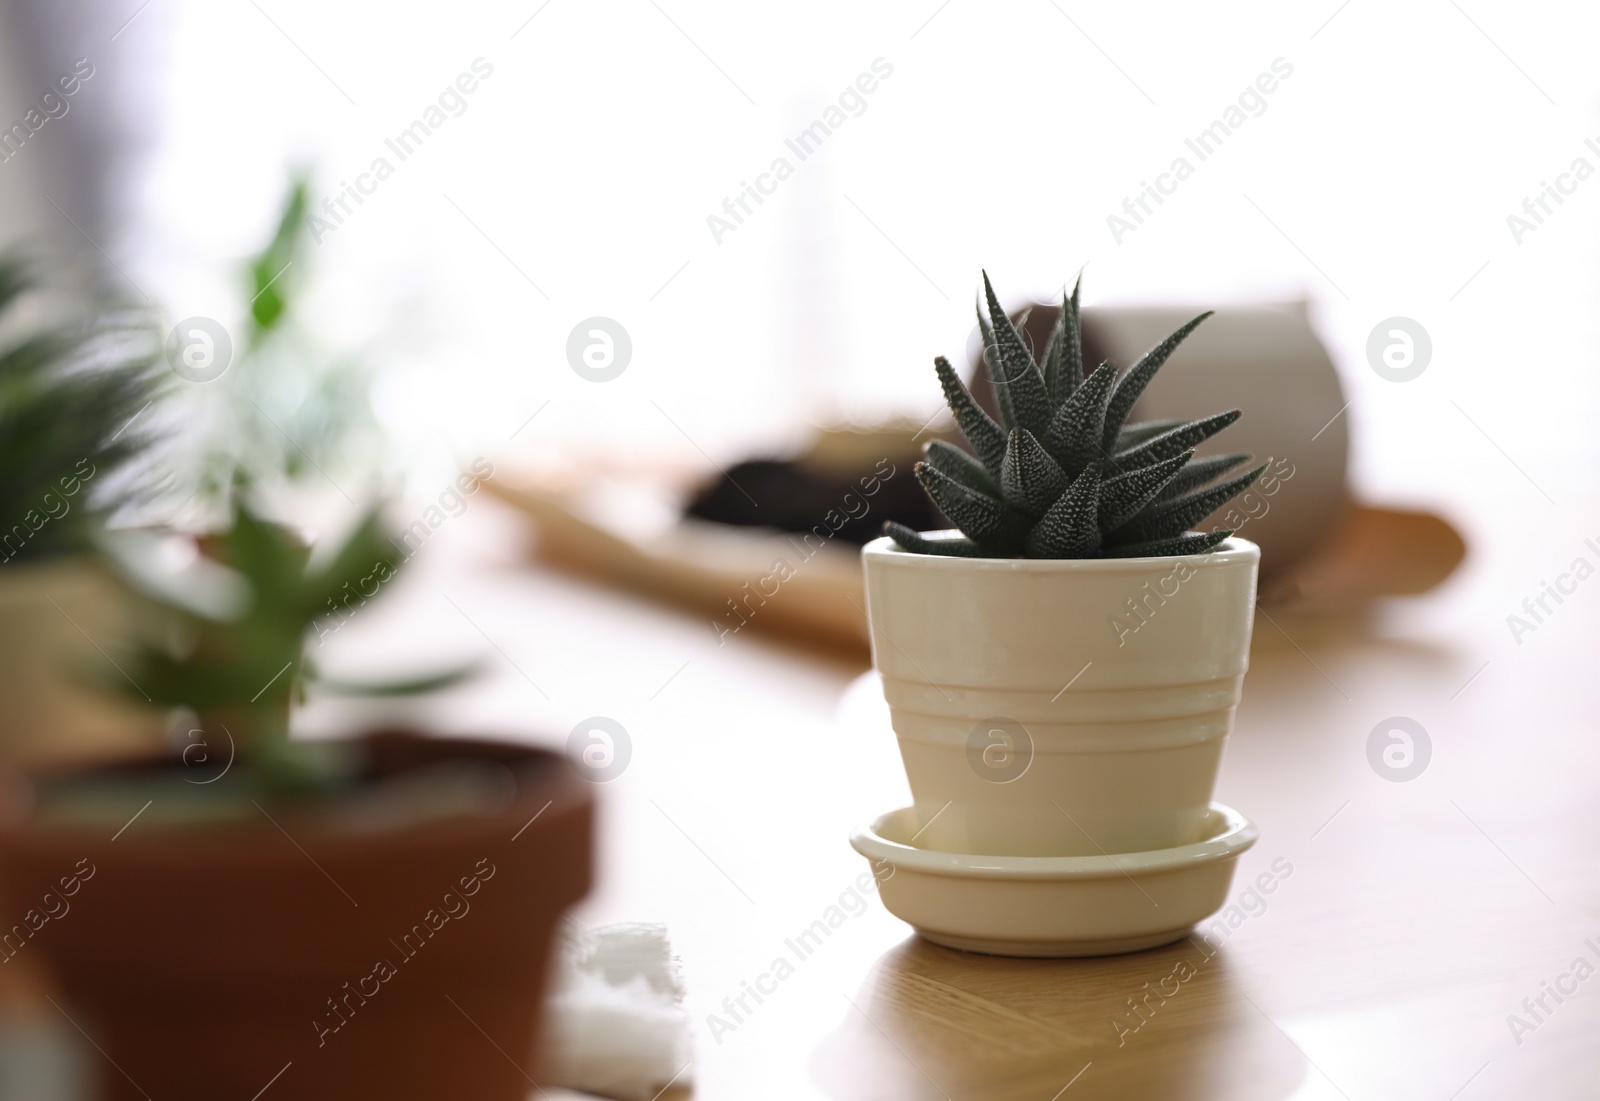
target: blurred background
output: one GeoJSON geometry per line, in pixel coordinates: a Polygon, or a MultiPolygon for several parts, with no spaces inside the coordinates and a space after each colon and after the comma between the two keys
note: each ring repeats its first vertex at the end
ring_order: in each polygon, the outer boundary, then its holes
{"type": "Polygon", "coordinates": [[[1087,303],[1176,302],[1200,306],[1306,297],[1353,400],[1355,479],[1388,495],[1430,500],[1470,482],[1478,499],[1502,485],[1527,523],[1549,509],[1464,411],[1558,501],[1582,485],[1593,373],[1576,366],[1594,346],[1595,204],[1581,189],[1540,229],[1515,241],[1506,218],[1579,155],[1600,126],[1583,50],[1588,14],[1564,4],[1519,7],[1515,19],[1449,5],[1377,6],[1086,9],[1043,1],[991,10],[960,2],[753,12],[737,7],[494,2],[441,14],[432,7],[98,0],[69,7],[13,1],[6,6],[5,106],[16,117],[80,57],[95,67],[69,108],[0,167],[0,239],[42,238],[80,252],[125,292],[179,317],[238,315],[236,263],[270,233],[292,170],[311,172],[311,209],[330,223],[311,252],[306,322],[330,348],[363,350],[383,366],[374,405],[413,471],[475,454],[675,452],[691,463],[799,443],[810,423],[937,411],[929,360],[966,347],[978,270],[986,266],[1011,301],[1050,297],[1083,268],[1087,303]],[[1411,315],[1432,333],[1436,366],[1410,386],[1386,384],[1364,365],[1365,338],[1378,319],[1411,315]],[[593,314],[617,318],[632,337],[635,362],[614,384],[596,387],[567,368],[563,351],[571,327],[593,314]],[[1280,57],[1294,74],[1204,163],[1184,147],[1280,57]],[[786,146],[878,60],[893,74],[803,163],[786,146]],[[491,72],[403,162],[388,147],[475,63],[491,72]],[[1144,224],[1118,237],[1107,221],[1181,155],[1196,169],[1144,224]],[[780,156],[795,169],[738,227],[718,235],[707,221],[780,156]],[[322,208],[383,156],[394,171],[347,213],[322,208]]]}
{"type": "MultiPolygon", "coordinates": [[[[1596,206],[1582,182],[1537,225],[1523,207],[1582,156],[1598,164],[1596,90],[1579,55],[1589,15],[1558,5],[1525,7],[1513,21],[1451,4],[1380,10],[1360,3],[1301,10],[1243,3],[1214,14],[1177,5],[1116,12],[1046,2],[987,10],[961,3],[752,13],[738,8],[491,3],[441,16],[427,7],[96,1],[71,8],[11,1],[4,10],[4,102],[17,118],[75,64],[91,68],[67,108],[0,164],[0,243],[26,241],[75,257],[110,289],[172,321],[200,315],[236,330],[248,304],[239,266],[270,237],[296,173],[308,179],[304,250],[292,269],[300,337],[325,361],[361,364],[354,400],[372,423],[345,465],[305,484],[335,509],[380,478],[426,499],[472,458],[489,455],[500,470],[547,464],[671,468],[709,478],[745,456],[798,452],[819,426],[900,417],[923,425],[940,410],[930,357],[966,358],[978,269],[988,268],[1010,307],[1052,298],[1082,270],[1087,308],[1148,303],[1202,307],[1301,301],[1341,376],[1355,496],[1440,509],[1458,525],[1511,523],[1539,537],[1567,529],[1595,455],[1585,425],[1594,400],[1596,206]],[[1378,375],[1366,353],[1376,323],[1410,317],[1431,337],[1431,367],[1404,385],[1378,375]],[[568,365],[567,341],[580,320],[612,318],[632,343],[627,371],[601,386],[568,365]],[[1231,109],[1226,143],[1195,143],[1231,109]]],[[[1469,559],[1470,576],[1519,594],[1536,578],[1495,551],[1469,559]]],[[[279,397],[290,412],[308,397],[304,380],[279,397]]]]}

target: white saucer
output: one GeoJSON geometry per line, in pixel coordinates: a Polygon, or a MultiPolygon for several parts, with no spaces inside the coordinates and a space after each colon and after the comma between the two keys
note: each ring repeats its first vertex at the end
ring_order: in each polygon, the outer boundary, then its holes
{"type": "Polygon", "coordinates": [[[1256,825],[1232,808],[1213,802],[1208,815],[1205,841],[1161,850],[1088,857],[1025,857],[958,854],[921,849],[906,843],[918,829],[913,808],[895,809],[853,832],[850,844],[873,864],[884,906],[930,941],[953,948],[997,955],[1031,957],[1095,956],[1131,952],[1173,942],[1186,936],[1195,924],[1224,906],[1237,857],[1258,840],[1256,825]]]}

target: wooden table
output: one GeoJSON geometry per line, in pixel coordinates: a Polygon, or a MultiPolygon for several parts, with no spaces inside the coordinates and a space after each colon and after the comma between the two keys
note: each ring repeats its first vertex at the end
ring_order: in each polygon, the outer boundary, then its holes
{"type": "MultiPolygon", "coordinates": [[[[1600,982],[1582,983],[1559,1005],[1544,983],[1573,989],[1575,959],[1600,968],[1600,875],[1596,871],[1600,744],[1590,735],[1599,581],[1517,646],[1503,621],[1516,604],[1484,581],[1501,557],[1476,530],[1474,557],[1462,574],[1433,596],[1339,616],[1259,615],[1250,671],[1217,796],[1255,818],[1262,840],[1239,864],[1231,925],[1207,926],[1217,947],[1198,939],[1127,957],[1033,962],[969,955],[924,943],[855,886],[866,866],[845,841],[852,824],[909,799],[884,707],[868,670],[744,633],[722,646],[698,619],[506,560],[484,568],[482,547],[514,547],[513,519],[482,508],[469,571],[442,554],[435,573],[417,581],[404,613],[434,637],[489,638],[506,653],[501,677],[469,694],[480,725],[564,731],[593,713],[621,721],[633,742],[629,768],[604,791],[603,872],[582,921],[665,921],[683,958],[696,1030],[695,1097],[1080,1099],[1140,1097],[1233,1099],[1583,1097],[1600,1092],[1600,982]],[[1395,715],[1427,730],[1432,759],[1415,780],[1389,781],[1368,762],[1370,732],[1395,715]],[[786,944],[837,904],[837,929],[801,962],[786,944]],[[793,974],[773,979],[777,959],[794,961],[793,974]],[[1248,889],[1264,873],[1272,892],[1248,889]]],[[[1584,550],[1580,525],[1540,528],[1552,573],[1584,550]]]]}
{"type": "MultiPolygon", "coordinates": [[[[684,962],[696,1035],[695,1098],[986,1099],[1190,1098],[1247,1099],[1593,1097],[1600,1088],[1600,982],[1583,982],[1559,1005],[1544,984],[1573,988],[1575,959],[1600,968],[1600,877],[1596,871],[1600,745],[1591,735],[1599,580],[1516,645],[1503,621],[1521,597],[1482,580],[1502,558],[1480,530],[1467,573],[1431,597],[1340,617],[1258,616],[1252,664],[1217,794],[1259,823],[1262,840],[1239,864],[1232,929],[1137,955],[1094,960],[1030,961],[973,956],[923,943],[855,884],[866,866],[845,841],[851,825],[909,798],[877,686],[862,666],[742,633],[722,646],[701,620],[521,563],[521,522],[483,497],[431,541],[394,602],[344,629],[329,660],[356,669],[436,652],[483,651],[496,664],[492,677],[428,709],[447,726],[561,740],[578,721],[599,713],[623,723],[633,746],[628,768],[604,790],[601,875],[581,921],[664,921],[684,962]],[[1379,721],[1398,715],[1420,722],[1433,744],[1429,767],[1409,783],[1384,780],[1368,762],[1367,739],[1379,721]],[[836,905],[836,929],[783,979],[768,978],[794,938],[836,905]],[[1272,893],[1247,890],[1264,873],[1272,893]]],[[[1583,548],[1581,524],[1540,530],[1549,579],[1583,548]]]]}

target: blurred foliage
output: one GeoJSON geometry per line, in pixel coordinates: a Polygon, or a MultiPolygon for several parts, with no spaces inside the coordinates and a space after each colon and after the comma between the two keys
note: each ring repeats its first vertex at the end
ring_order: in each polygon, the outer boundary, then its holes
{"type": "Polygon", "coordinates": [[[319,624],[342,623],[380,596],[404,562],[377,505],[368,510],[348,538],[320,558],[291,530],[267,520],[249,503],[250,489],[242,480],[231,493],[229,526],[204,541],[200,569],[227,581],[212,585],[194,574],[175,574],[128,552],[134,541],[106,542],[109,564],[148,604],[147,637],[118,661],[127,678],[105,679],[107,685],[165,707],[191,709],[209,731],[225,727],[258,785],[275,794],[310,793],[336,785],[342,777],[329,755],[315,744],[289,741],[289,710],[315,683],[332,692],[366,695],[418,694],[447,687],[475,671],[466,667],[416,679],[354,685],[321,679],[307,652],[308,639],[319,624]]]}
{"type": "Polygon", "coordinates": [[[244,264],[244,292],[250,296],[235,336],[236,359],[217,380],[189,385],[182,420],[196,442],[178,460],[177,495],[198,513],[201,524],[217,523],[226,516],[234,471],[244,469],[259,488],[313,488],[348,496],[339,479],[354,470],[370,470],[383,446],[383,435],[370,409],[371,368],[356,355],[331,355],[311,334],[304,295],[312,270],[307,219],[309,180],[303,173],[292,181],[270,240],[244,264]]]}
{"type": "Polygon", "coordinates": [[[297,259],[303,259],[304,226],[308,189],[305,178],[297,178],[293,183],[271,243],[248,265],[252,288],[250,347],[254,348],[275,328],[288,309],[289,301],[286,287],[279,287],[280,279],[297,259]]]}
{"type": "Polygon", "coordinates": [[[130,485],[132,470],[152,440],[148,416],[136,427],[135,422],[160,392],[159,337],[146,318],[99,301],[79,317],[43,322],[31,308],[45,294],[32,265],[18,253],[0,257],[0,562],[49,559],[87,550],[92,533],[101,527],[111,506],[148,487],[130,485]]]}

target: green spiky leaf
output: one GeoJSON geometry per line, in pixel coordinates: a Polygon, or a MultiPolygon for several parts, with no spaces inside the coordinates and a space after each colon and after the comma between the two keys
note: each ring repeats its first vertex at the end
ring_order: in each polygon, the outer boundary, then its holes
{"type": "Polygon", "coordinates": [[[1091,557],[1099,550],[1102,538],[1098,517],[1100,483],[1098,463],[1091,462],[1030,531],[1027,541],[1029,556],[1039,558],[1074,558],[1091,557]]]}
{"type": "Polygon", "coordinates": [[[1249,488],[1268,465],[1264,463],[1242,475],[1211,488],[1199,490],[1157,505],[1139,515],[1116,534],[1118,541],[1144,541],[1165,537],[1175,537],[1185,532],[1228,500],[1249,488]]]}
{"type": "Polygon", "coordinates": [[[1083,381],[1079,302],[1080,278],[1069,295],[1063,294],[1062,304],[1054,326],[1043,372],[1048,399],[1053,406],[1057,406],[1072,394],[1083,381]]]}
{"type": "Polygon", "coordinates": [[[971,489],[996,497],[1002,495],[999,483],[977,459],[967,452],[943,440],[933,440],[926,446],[924,459],[929,465],[971,489]]]}
{"type": "Polygon", "coordinates": [[[1102,445],[1109,452],[1116,443],[1118,434],[1136,402],[1155,375],[1185,338],[1213,313],[1209,311],[1191,320],[1146,352],[1119,380],[1108,404],[1102,445]]]}
{"type": "Polygon", "coordinates": [[[1170,500],[1209,482],[1250,459],[1251,455],[1247,453],[1236,453],[1218,456],[1211,456],[1192,460],[1155,496],[1157,501],[1170,500]]]}
{"type": "Polygon", "coordinates": [[[1193,456],[1193,451],[1188,451],[1176,457],[1109,478],[1102,483],[1099,511],[1099,523],[1103,531],[1114,531],[1136,515],[1180,473],[1193,456]]]}
{"type": "Polygon", "coordinates": [[[978,544],[966,538],[934,537],[917,532],[898,522],[886,521],[883,527],[883,534],[891,538],[904,549],[911,552],[941,556],[964,557],[984,557],[984,551],[978,544]]]}
{"type": "Polygon", "coordinates": [[[1162,433],[1180,426],[1184,422],[1177,420],[1153,420],[1126,424],[1119,432],[1113,454],[1128,450],[1162,433]]]}
{"type": "Polygon", "coordinates": [[[1001,490],[1006,503],[1033,517],[1041,517],[1066,489],[1070,479],[1032,434],[1024,429],[1016,429],[1009,434],[1006,453],[1002,467],[1001,490]]]}
{"type": "Polygon", "coordinates": [[[989,388],[995,394],[995,407],[1000,413],[1000,428],[1010,430],[1017,418],[1011,411],[1011,392],[995,385],[995,376],[1000,370],[1000,349],[995,342],[994,326],[989,325],[989,318],[984,317],[984,303],[973,301],[973,309],[978,311],[978,333],[981,337],[984,353],[979,361],[989,382],[989,388]]]}
{"type": "MultiPolygon", "coordinates": [[[[1031,347],[1026,334],[1026,327],[1034,307],[1030,305],[1021,310],[1013,322],[1014,327],[1021,338],[1024,346],[1030,353],[1030,360],[1033,360],[1031,347]]],[[[1036,369],[1041,370],[1042,379],[1042,368],[1035,362],[1036,369]]]]}
{"type": "Polygon", "coordinates": [[[1132,544],[1123,544],[1108,548],[1103,552],[1105,557],[1174,557],[1208,552],[1223,542],[1234,533],[1229,530],[1220,530],[1215,532],[1189,534],[1132,544]]]}
{"type": "Polygon", "coordinates": [[[979,459],[997,483],[1006,447],[1006,432],[977,403],[954,369],[942,355],[935,359],[936,372],[941,383],[946,401],[960,429],[979,459]]]}
{"type": "Polygon", "coordinates": [[[915,476],[950,522],[971,539],[981,544],[1003,548],[1016,548],[1026,527],[1024,519],[1010,510],[999,500],[965,486],[937,470],[924,461],[914,467],[915,476]]]}
{"type": "Polygon", "coordinates": [[[990,379],[1007,429],[1026,428],[1037,436],[1042,435],[1050,421],[1051,405],[1046,394],[1044,380],[1020,332],[1000,305],[985,274],[984,289],[990,316],[990,332],[997,357],[989,360],[990,379]]]}
{"type": "Polygon", "coordinates": [[[1066,471],[1081,471],[1087,463],[1101,458],[1100,444],[1106,405],[1116,372],[1109,363],[1102,363],[1056,411],[1044,438],[1045,447],[1066,471]]]}
{"type": "Polygon", "coordinates": [[[1134,447],[1116,454],[1111,461],[1115,469],[1124,472],[1170,458],[1192,448],[1233,423],[1240,415],[1239,410],[1229,410],[1185,424],[1157,435],[1134,447]]]}

